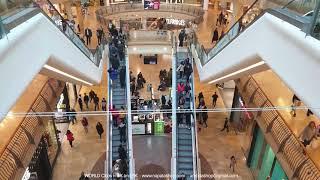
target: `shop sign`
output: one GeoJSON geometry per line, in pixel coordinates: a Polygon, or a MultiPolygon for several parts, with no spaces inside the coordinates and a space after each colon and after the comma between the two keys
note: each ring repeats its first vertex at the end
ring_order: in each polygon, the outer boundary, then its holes
{"type": "Polygon", "coordinates": [[[145,134],[145,124],[132,124],[132,134],[145,134]]]}
{"type": "Polygon", "coordinates": [[[155,121],[154,124],[154,134],[163,134],[164,132],[164,121],[155,121]]]}
{"type": "Polygon", "coordinates": [[[169,24],[181,26],[185,26],[186,24],[185,20],[177,19],[167,18],[166,21],[167,24],[169,24]]]}

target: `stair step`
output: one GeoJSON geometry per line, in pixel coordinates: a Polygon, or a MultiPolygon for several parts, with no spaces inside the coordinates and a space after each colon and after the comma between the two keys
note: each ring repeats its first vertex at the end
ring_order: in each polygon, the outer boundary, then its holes
{"type": "Polygon", "coordinates": [[[181,157],[179,156],[187,157],[191,157],[192,159],[193,156],[192,151],[178,151],[178,156],[181,157]]]}
{"type": "Polygon", "coordinates": [[[191,163],[178,163],[178,169],[181,170],[179,169],[186,170],[193,170],[193,164],[191,163]]]}
{"type": "Polygon", "coordinates": [[[178,139],[178,145],[192,145],[192,140],[186,139],[188,140],[182,139],[178,139]]]}
{"type": "Polygon", "coordinates": [[[178,157],[178,159],[177,159],[180,164],[180,162],[183,163],[193,163],[193,158],[191,157],[192,158],[182,157],[178,157]]]}
{"type": "Polygon", "coordinates": [[[178,145],[178,150],[181,151],[192,151],[192,145],[178,145]]]}

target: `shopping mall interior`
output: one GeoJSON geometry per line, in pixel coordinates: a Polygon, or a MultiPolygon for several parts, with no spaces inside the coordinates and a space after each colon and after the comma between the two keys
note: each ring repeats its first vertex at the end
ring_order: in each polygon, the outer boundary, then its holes
{"type": "Polygon", "coordinates": [[[111,0],[0,0],[0,77],[2,85],[0,89],[0,180],[70,180],[77,179],[152,180],[157,179],[170,180],[232,179],[253,180],[320,180],[320,96],[316,93],[320,85],[313,82],[320,74],[320,0],[111,0]]]}

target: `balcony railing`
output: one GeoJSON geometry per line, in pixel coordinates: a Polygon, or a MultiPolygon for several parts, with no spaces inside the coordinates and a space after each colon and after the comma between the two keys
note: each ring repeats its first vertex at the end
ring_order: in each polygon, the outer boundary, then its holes
{"type": "Polygon", "coordinates": [[[244,77],[236,81],[239,89],[242,93],[244,100],[247,104],[249,106],[262,108],[262,110],[257,113],[257,117],[262,119],[263,124],[264,128],[266,133],[271,135],[276,143],[278,148],[277,153],[282,153],[290,167],[293,172],[293,176],[292,179],[296,177],[301,180],[318,180],[320,176],[320,171],[316,164],[307,153],[305,148],[300,141],[291,130],[285,120],[281,115],[274,107],[274,106],[260,87],[253,77],[249,76],[250,77],[244,77]],[[263,109],[269,109],[264,111],[263,109]]]}
{"type": "Polygon", "coordinates": [[[145,10],[143,4],[139,3],[136,3],[132,4],[117,4],[106,7],[100,8],[100,9],[96,11],[96,15],[99,22],[106,25],[108,24],[109,20],[107,16],[120,13],[133,12],[143,11],[152,12],[164,12],[173,13],[171,12],[178,13],[187,15],[195,17],[193,21],[196,23],[200,23],[203,20],[204,10],[200,7],[190,5],[176,4],[161,4],[159,10],[155,10],[153,11],[149,10],[145,10]]]}
{"type": "MultiPolygon", "coordinates": [[[[27,115],[22,121],[11,137],[8,143],[0,153],[0,179],[11,180],[9,179],[14,179],[17,173],[20,168],[26,168],[27,164],[31,157],[26,157],[27,152],[31,148],[36,146],[39,142],[44,128],[42,128],[44,119],[50,117],[43,117],[32,115],[27,115]]],[[[28,113],[49,112],[54,110],[54,105],[56,104],[56,100],[61,92],[64,86],[65,85],[61,82],[53,79],[49,79],[43,87],[36,99],[28,111],[28,113]]]]}

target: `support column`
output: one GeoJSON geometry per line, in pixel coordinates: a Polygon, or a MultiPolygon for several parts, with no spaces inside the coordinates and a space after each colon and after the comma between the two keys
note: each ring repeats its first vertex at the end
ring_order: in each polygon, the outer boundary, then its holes
{"type": "Polygon", "coordinates": [[[216,0],[214,2],[214,11],[217,12],[218,12],[219,8],[219,2],[220,1],[216,0]]]}
{"type": "Polygon", "coordinates": [[[143,17],[141,19],[142,29],[145,30],[147,29],[147,19],[143,17]]]}
{"type": "Polygon", "coordinates": [[[204,11],[208,10],[209,0],[203,0],[203,10],[206,10],[204,11]]]}
{"type": "Polygon", "coordinates": [[[0,0],[0,9],[3,13],[4,12],[8,10],[7,4],[7,0],[0,0]]]}
{"type": "Polygon", "coordinates": [[[110,0],[105,0],[105,2],[106,6],[110,6],[110,0]]]}

